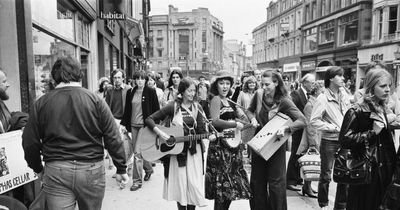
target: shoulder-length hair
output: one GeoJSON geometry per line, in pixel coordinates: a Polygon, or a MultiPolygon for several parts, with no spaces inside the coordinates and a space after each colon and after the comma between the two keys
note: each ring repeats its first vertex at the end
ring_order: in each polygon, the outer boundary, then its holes
{"type": "Polygon", "coordinates": [[[210,94],[211,99],[213,96],[217,96],[219,95],[218,88],[218,82],[222,80],[227,80],[231,82],[229,91],[228,92],[227,97],[231,96],[232,95],[232,91],[231,89],[233,85],[233,80],[231,80],[227,78],[218,78],[220,79],[216,79],[210,86],[209,92],[210,94]]]}
{"type": "Polygon", "coordinates": [[[145,79],[145,84],[146,86],[149,78],[147,74],[144,70],[139,70],[141,71],[135,71],[133,75],[133,80],[135,81],[133,81],[135,84],[136,86],[136,79],[143,78],[141,79],[145,79]]]}
{"type": "Polygon", "coordinates": [[[270,77],[274,83],[278,83],[278,85],[276,88],[274,96],[274,101],[275,103],[279,103],[281,100],[283,98],[288,96],[288,92],[283,82],[283,80],[281,74],[273,70],[268,70],[263,72],[262,77],[270,77]]]}
{"type": "Polygon", "coordinates": [[[372,99],[374,95],[374,88],[382,78],[388,78],[391,80],[392,80],[392,76],[391,75],[387,70],[383,69],[376,69],[372,68],[374,69],[369,70],[364,81],[365,94],[364,95],[364,101],[368,102],[372,101],[372,99]]]}
{"type": "Polygon", "coordinates": [[[247,93],[248,91],[249,93],[249,83],[253,83],[251,82],[255,83],[255,87],[254,91],[256,91],[258,88],[258,83],[255,77],[256,76],[250,76],[248,77],[244,80],[243,89],[242,91],[247,93]]]}
{"type": "MultiPolygon", "coordinates": [[[[188,77],[184,77],[180,82],[178,86],[178,98],[177,96],[176,100],[178,103],[182,103],[183,99],[183,93],[192,85],[196,86],[196,85],[195,81],[192,78],[188,77]]],[[[196,95],[195,93],[194,100],[196,100],[196,95]]]]}
{"type": "Polygon", "coordinates": [[[80,68],[80,63],[74,58],[70,56],[66,57],[61,57],[57,59],[52,68],[51,75],[56,85],[57,85],[62,82],[66,83],[75,82],[80,82],[83,76],[83,74],[80,68]]]}
{"type": "Polygon", "coordinates": [[[183,76],[182,72],[178,70],[173,70],[170,74],[168,82],[168,86],[167,88],[171,87],[172,86],[173,86],[172,76],[175,74],[178,74],[181,80],[182,80],[183,76]]]}

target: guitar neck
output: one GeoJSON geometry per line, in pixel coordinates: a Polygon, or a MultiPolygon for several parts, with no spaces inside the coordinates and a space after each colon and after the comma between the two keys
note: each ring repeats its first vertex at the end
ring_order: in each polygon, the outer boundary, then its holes
{"type": "Polygon", "coordinates": [[[207,138],[212,134],[207,133],[205,134],[199,134],[186,136],[180,137],[175,137],[176,143],[185,142],[194,141],[203,139],[207,138]]]}

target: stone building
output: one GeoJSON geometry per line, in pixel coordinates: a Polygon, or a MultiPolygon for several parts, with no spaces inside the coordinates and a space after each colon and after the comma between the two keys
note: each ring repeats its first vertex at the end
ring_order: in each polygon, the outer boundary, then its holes
{"type": "Polygon", "coordinates": [[[150,42],[149,59],[151,63],[151,70],[158,72],[164,76],[162,77],[167,77],[170,69],[178,67],[182,70],[184,75],[188,75],[195,78],[202,74],[205,75],[215,74],[215,72],[222,69],[223,51],[223,26],[222,22],[212,15],[207,8],[200,8],[187,12],[179,12],[178,9],[169,4],[169,13],[166,15],[155,15],[150,17],[149,44],[150,42]]]}

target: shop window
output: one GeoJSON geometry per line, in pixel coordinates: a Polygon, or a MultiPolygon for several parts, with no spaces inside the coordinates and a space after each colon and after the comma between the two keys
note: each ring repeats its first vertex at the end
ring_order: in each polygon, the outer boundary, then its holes
{"type": "Polygon", "coordinates": [[[358,12],[356,12],[349,15],[343,17],[339,19],[339,26],[338,37],[339,45],[344,45],[353,43],[357,42],[358,36],[358,12]]]}
{"type": "Polygon", "coordinates": [[[377,11],[379,17],[378,18],[378,39],[382,39],[383,21],[383,9],[379,9],[378,12],[377,11]]]}
{"type": "Polygon", "coordinates": [[[81,45],[87,48],[89,48],[89,43],[90,37],[89,39],[90,31],[90,24],[88,20],[81,15],[78,15],[77,24],[76,41],[81,45]]]}
{"type": "Polygon", "coordinates": [[[391,6],[389,9],[389,21],[388,34],[395,34],[397,30],[397,26],[398,18],[397,20],[398,14],[398,9],[397,5],[395,6],[391,6]]]}
{"type": "Polygon", "coordinates": [[[49,1],[47,0],[37,0],[31,5],[32,17],[33,21],[37,22],[56,33],[64,38],[74,42],[74,20],[73,22],[75,16],[73,7],[68,4],[66,0],[49,1]]]}
{"type": "Polygon", "coordinates": [[[35,93],[36,99],[43,95],[45,93],[49,91],[52,83],[51,83],[50,75],[51,69],[58,57],[64,56],[68,56],[75,57],[75,47],[72,45],[47,34],[35,28],[32,28],[32,34],[34,38],[33,43],[34,64],[35,86],[35,93]]]}
{"type": "Polygon", "coordinates": [[[315,26],[314,28],[306,30],[305,29],[304,40],[304,52],[307,53],[312,52],[317,50],[317,30],[315,26]]]}
{"type": "Polygon", "coordinates": [[[334,21],[330,21],[326,23],[320,25],[320,32],[319,43],[322,44],[332,42],[334,41],[334,32],[335,34],[334,27],[334,21]]]}

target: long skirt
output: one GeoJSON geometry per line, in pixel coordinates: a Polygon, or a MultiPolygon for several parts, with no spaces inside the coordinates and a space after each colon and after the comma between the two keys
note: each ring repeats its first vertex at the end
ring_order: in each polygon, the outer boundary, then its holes
{"type": "Polygon", "coordinates": [[[177,156],[170,156],[169,170],[168,179],[167,177],[164,182],[164,186],[163,199],[170,201],[175,201],[179,202],[183,206],[189,205],[202,206],[206,206],[206,199],[205,201],[204,185],[203,162],[201,151],[201,145],[197,143],[196,150],[198,152],[192,155],[188,151],[187,155],[187,159],[186,166],[182,167],[178,166],[177,156]]]}

